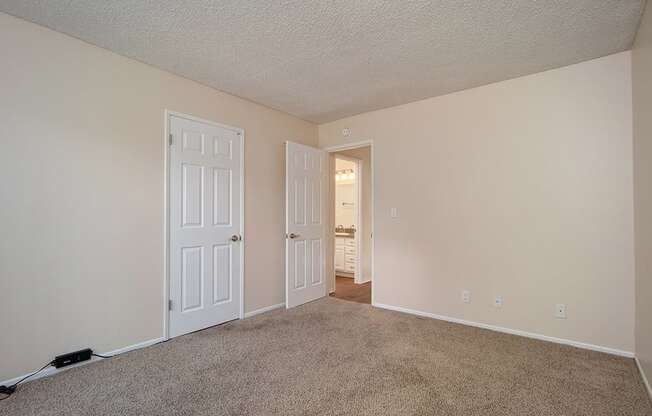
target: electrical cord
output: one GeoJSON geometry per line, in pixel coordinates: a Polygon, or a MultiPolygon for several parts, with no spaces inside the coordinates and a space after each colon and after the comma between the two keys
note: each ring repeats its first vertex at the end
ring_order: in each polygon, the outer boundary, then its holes
{"type": "Polygon", "coordinates": [[[93,353],[90,355],[101,358],[106,359],[114,357],[114,355],[108,356],[98,354],[94,353],[93,353]]]}
{"type": "Polygon", "coordinates": [[[35,372],[28,375],[23,378],[12,385],[8,386],[0,386],[0,394],[5,395],[5,397],[0,398],[0,401],[7,399],[11,395],[16,391],[18,385],[52,365],[53,365],[54,361],[51,361],[35,372]]]}

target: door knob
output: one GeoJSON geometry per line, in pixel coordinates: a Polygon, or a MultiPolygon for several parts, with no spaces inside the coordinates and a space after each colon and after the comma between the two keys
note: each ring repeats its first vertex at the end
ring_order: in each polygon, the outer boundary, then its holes
{"type": "Polygon", "coordinates": [[[232,235],[230,239],[232,240],[230,241],[236,242],[241,240],[241,236],[239,235],[232,235]]]}
{"type": "Polygon", "coordinates": [[[294,239],[300,236],[298,235],[300,234],[291,233],[287,236],[291,239],[294,239]]]}

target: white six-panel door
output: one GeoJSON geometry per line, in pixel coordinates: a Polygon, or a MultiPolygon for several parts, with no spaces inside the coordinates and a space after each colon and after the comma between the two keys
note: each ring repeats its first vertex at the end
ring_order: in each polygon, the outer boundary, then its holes
{"type": "Polygon", "coordinates": [[[328,170],[326,152],[319,149],[287,141],[286,148],[286,307],[291,308],[322,297],[327,294],[325,276],[326,230],[326,190],[328,170]]]}
{"type": "Polygon", "coordinates": [[[240,314],[241,251],[242,247],[241,234],[241,153],[243,149],[242,135],[240,131],[171,114],[169,118],[170,145],[169,222],[170,237],[169,256],[169,292],[171,303],[169,314],[169,335],[173,337],[238,318],[240,314]]]}

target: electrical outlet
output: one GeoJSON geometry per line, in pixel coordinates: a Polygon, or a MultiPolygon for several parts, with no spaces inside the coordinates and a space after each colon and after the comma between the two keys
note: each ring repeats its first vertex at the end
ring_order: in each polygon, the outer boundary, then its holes
{"type": "Polygon", "coordinates": [[[391,218],[396,218],[398,217],[398,213],[397,208],[391,208],[390,210],[390,214],[391,218]]]}
{"type": "Polygon", "coordinates": [[[556,304],[555,309],[555,317],[559,319],[566,319],[566,308],[565,304],[556,304]]]}
{"type": "Polygon", "coordinates": [[[503,297],[501,296],[496,296],[494,299],[494,306],[499,308],[502,307],[503,303],[503,297]]]}
{"type": "Polygon", "coordinates": [[[461,295],[462,301],[465,303],[470,303],[471,299],[470,301],[471,294],[470,291],[466,290],[462,290],[461,295]]]}

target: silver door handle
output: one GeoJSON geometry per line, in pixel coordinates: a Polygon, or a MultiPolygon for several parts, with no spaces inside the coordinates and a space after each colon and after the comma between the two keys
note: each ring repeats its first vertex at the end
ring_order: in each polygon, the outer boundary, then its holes
{"type": "Polygon", "coordinates": [[[287,236],[291,239],[294,239],[299,237],[300,236],[299,234],[291,233],[287,236]]]}
{"type": "Polygon", "coordinates": [[[242,240],[242,237],[239,235],[232,235],[230,239],[231,241],[236,242],[242,240]]]}

